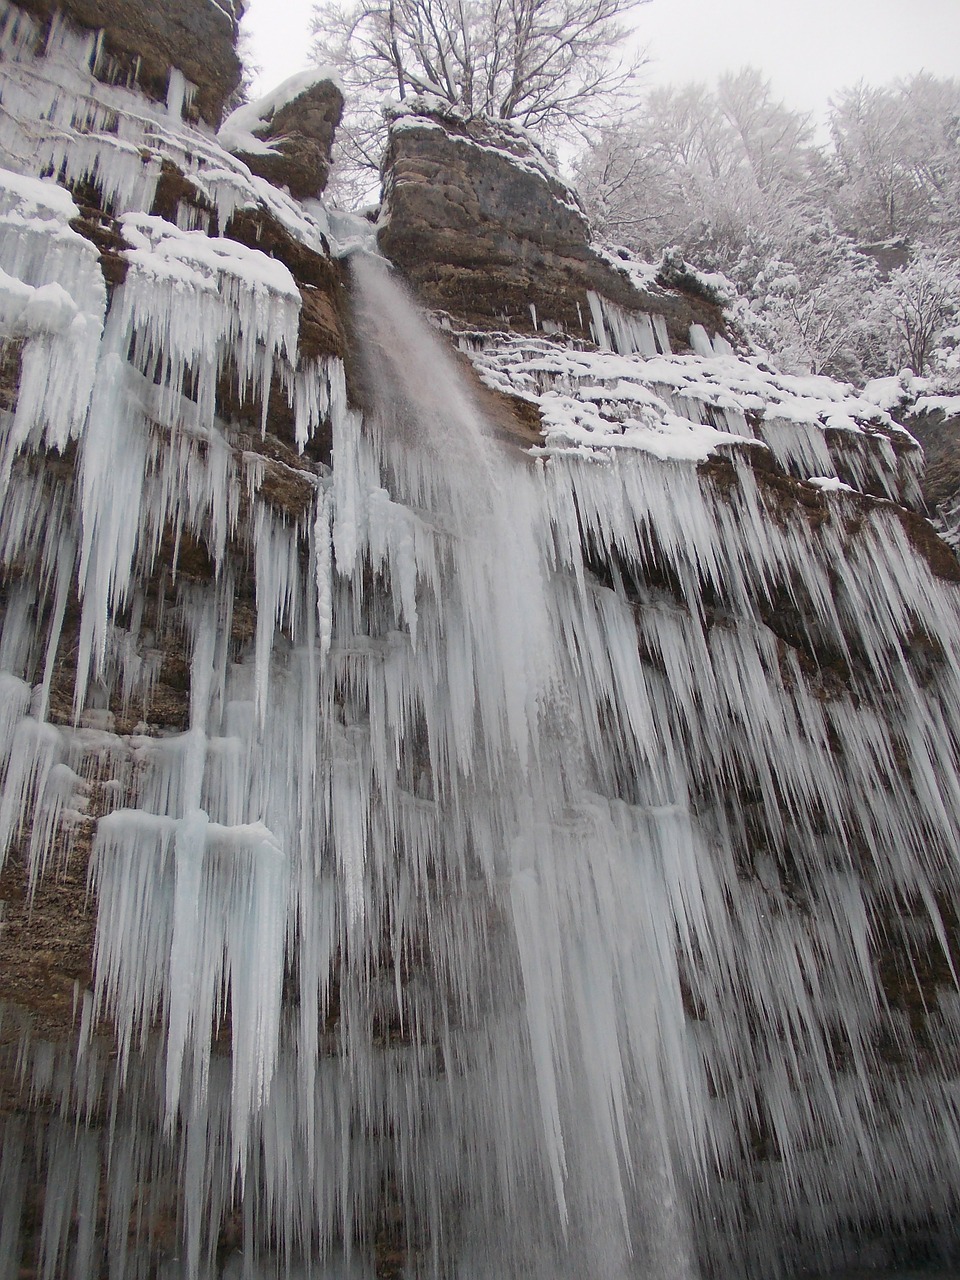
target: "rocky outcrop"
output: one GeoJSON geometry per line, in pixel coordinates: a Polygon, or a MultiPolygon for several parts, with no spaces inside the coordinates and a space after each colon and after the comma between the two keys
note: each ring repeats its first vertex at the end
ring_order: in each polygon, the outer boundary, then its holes
{"type": "Polygon", "coordinates": [[[103,80],[134,85],[160,102],[167,98],[171,67],[179,71],[197,90],[192,102],[185,104],[185,114],[194,113],[211,125],[218,126],[225,104],[240,82],[241,66],[235,47],[240,6],[232,0],[156,0],[148,4],[138,0],[21,0],[18,7],[47,23],[59,12],[79,26],[103,33],[102,49],[92,70],[103,80]]]}
{"type": "Polygon", "coordinates": [[[922,491],[928,512],[937,518],[944,537],[955,547],[960,545],[960,397],[951,397],[952,401],[944,399],[941,407],[922,407],[906,416],[906,425],[923,448],[926,464],[922,477],[922,491]]]}
{"type": "Polygon", "coordinates": [[[342,116],[344,101],[341,90],[331,78],[299,76],[265,99],[243,106],[229,118],[220,133],[221,142],[248,165],[252,171],[276,186],[285,188],[297,199],[316,198],[325,189],[331,165],[334,136],[342,116]]]}
{"type": "Polygon", "coordinates": [[[591,337],[589,293],[597,294],[626,311],[663,314],[674,349],[689,347],[691,325],[698,324],[712,334],[724,329],[720,308],[706,296],[661,287],[651,275],[639,284],[626,263],[593,247],[587,219],[575,193],[556,174],[551,164],[526,133],[508,124],[469,117],[431,101],[415,100],[393,114],[387,151],[383,163],[384,184],[379,243],[382,250],[405,274],[426,304],[486,328],[506,325],[530,332],[542,324],[560,326],[568,334],[591,337]]]}
{"type": "Polygon", "coordinates": [[[909,264],[911,256],[910,240],[903,238],[897,238],[889,240],[863,245],[859,248],[861,252],[875,261],[883,277],[888,278],[892,272],[905,268],[909,264]]]}
{"type": "Polygon", "coordinates": [[[922,464],[917,475],[919,508],[937,524],[942,534],[953,547],[960,545],[960,394],[938,393],[931,380],[916,377],[907,369],[896,376],[877,379],[867,384],[863,394],[900,421],[922,449],[922,464]]]}
{"type": "Polygon", "coordinates": [[[908,414],[905,423],[923,448],[926,460],[922,481],[923,494],[929,509],[933,512],[955,505],[960,495],[960,412],[946,412],[940,408],[931,408],[908,414]]]}

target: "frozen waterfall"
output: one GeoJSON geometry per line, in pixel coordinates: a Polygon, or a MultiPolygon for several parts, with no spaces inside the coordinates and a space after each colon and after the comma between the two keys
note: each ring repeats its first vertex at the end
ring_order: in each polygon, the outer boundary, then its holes
{"type": "MultiPolygon", "coordinates": [[[[149,214],[131,156],[162,132],[227,225],[244,175],[164,112],[125,117],[126,137],[102,128],[102,104],[66,107],[24,52],[14,71],[47,109],[0,121],[6,163],[26,150],[24,120],[37,116],[43,158],[65,182],[99,175],[114,199],[124,272],[108,289],[65,186],[0,170],[0,331],[18,395],[0,400],[0,856],[24,874],[27,913],[83,869],[96,914],[93,985],[75,991],[71,1040],[5,1007],[0,1024],[0,1279],[75,1277],[418,1277],[424,1280],[774,1280],[864,1260],[866,1244],[917,1230],[949,1257],[960,1185],[960,1013],[953,946],[960,881],[960,623],[956,585],[938,578],[901,509],[830,479],[792,506],[714,426],[684,421],[685,447],[519,449],[494,437],[476,377],[382,266],[361,254],[351,267],[355,365],[298,355],[301,292],[286,266],[257,249],[149,214]],[[286,396],[294,445],[311,450],[329,425],[332,454],[303,471],[261,447],[271,396],[286,396]],[[83,149],[63,152],[67,117],[86,120],[83,149]]],[[[775,455],[829,461],[821,439],[778,418],[775,455]]],[[[542,338],[525,371],[553,387],[555,407],[575,397],[542,338]]],[[[315,244],[322,228],[277,196],[275,217],[315,244]]],[[[73,78],[82,62],[66,31],[53,27],[73,78]]],[[[610,381],[624,383],[627,355],[607,350],[610,381]]]]}

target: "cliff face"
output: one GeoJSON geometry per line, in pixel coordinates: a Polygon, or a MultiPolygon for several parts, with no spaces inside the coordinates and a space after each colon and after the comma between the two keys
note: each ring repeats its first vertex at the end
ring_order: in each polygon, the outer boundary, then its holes
{"type": "MultiPolygon", "coordinates": [[[[226,543],[248,538],[251,519],[303,520],[315,496],[319,459],[329,457],[329,361],[344,354],[345,277],[328,252],[327,227],[217,144],[190,111],[190,89],[167,100],[170,70],[202,80],[197,103],[234,87],[239,74],[233,18],[210,0],[90,13],[81,4],[42,23],[25,10],[4,4],[4,149],[2,179],[4,285],[2,399],[6,425],[2,479],[8,522],[4,610],[16,596],[43,615],[52,606],[48,579],[59,554],[69,563],[55,610],[58,638],[47,651],[40,718],[55,724],[74,721],[78,653],[94,607],[118,608],[120,598],[105,581],[98,606],[73,561],[80,552],[83,496],[114,482],[116,520],[128,523],[120,562],[145,573],[150,656],[141,655],[133,705],[108,676],[97,711],[83,712],[90,725],[159,734],[184,730],[190,722],[189,659],[183,636],[163,622],[168,602],[222,570],[226,543]],[[110,348],[109,316],[140,334],[140,368],[150,371],[159,344],[166,353],[166,393],[133,393],[127,429],[95,445],[80,425],[106,390],[98,369],[110,348]],[[218,501],[225,503],[213,544],[171,515],[198,500],[170,492],[144,526],[138,506],[144,483],[170,485],[169,461],[180,451],[178,488],[193,456],[206,455],[212,420],[218,501]],[[120,32],[129,50],[142,40],[145,66],[164,67],[148,82],[133,75],[130,88],[105,73],[102,51],[120,32]],[[9,505],[25,481],[32,495],[20,526],[9,505]],[[157,289],[172,310],[156,329],[148,300],[157,289]],[[62,508],[73,533],[50,533],[51,510],[62,508]],[[106,34],[78,25],[96,16],[106,22],[106,34]],[[240,327],[250,335],[246,352],[233,346],[240,327]],[[62,185],[26,175],[53,173],[62,185]]],[[[93,780],[56,840],[57,887],[40,885],[27,864],[12,857],[5,864],[2,995],[54,1038],[68,1032],[76,1012],[76,995],[90,980],[95,918],[86,887],[94,824],[105,804],[93,780]]],[[[322,188],[342,98],[336,86],[315,78],[264,121],[264,161],[293,182],[307,151],[326,151],[311,180],[314,192],[322,188]],[[287,152],[268,150],[274,125],[300,121],[287,152]]],[[[230,628],[240,645],[253,631],[255,612],[248,566],[239,570],[230,628]]],[[[72,766],[100,773],[80,736],[72,766]]],[[[6,688],[9,707],[19,705],[19,694],[6,688]]],[[[209,118],[219,120],[219,98],[209,118]]]]}
{"type": "Polygon", "coordinates": [[[108,83],[134,85],[156,101],[165,102],[169,92],[171,68],[176,70],[196,88],[187,110],[216,127],[226,103],[239,84],[242,69],[235,50],[239,12],[232,0],[166,0],[161,4],[143,4],[135,0],[26,0],[16,7],[38,20],[38,40],[42,40],[52,21],[64,18],[78,29],[102,33],[92,65],[93,74],[108,83]]]}
{"type": "Polygon", "coordinates": [[[933,394],[928,380],[904,371],[899,376],[877,379],[867,385],[865,395],[879,407],[895,414],[908,428],[924,451],[924,467],[921,474],[920,495],[925,511],[952,547],[956,548],[960,534],[960,448],[958,444],[960,425],[960,395],[933,394]]]}
{"type": "Polygon", "coordinates": [[[470,1277],[781,1277],[956,1251],[960,797],[960,565],[918,512],[920,451],[879,402],[826,379],[786,377],[741,350],[706,282],[596,250],[574,199],[522,135],[422,106],[395,116],[378,244],[437,316],[435,325],[377,262],[370,224],[328,214],[320,202],[340,91],[310,76],[217,124],[229,60],[211,43],[193,119],[169,66],[194,79],[174,31],[228,38],[233,15],[208,0],[93,13],[77,2],[67,24],[5,6],[0,173],[0,896],[0,1276],[283,1275],[470,1277]],[[139,33],[165,70],[120,85],[97,53],[139,33]]]}
{"type": "Polygon", "coordinates": [[[724,328],[719,307],[704,298],[660,287],[652,272],[639,281],[624,262],[592,245],[589,228],[576,194],[556,176],[553,167],[529,136],[507,124],[464,118],[457,110],[415,100],[394,114],[384,166],[383,208],[378,240],[384,253],[413,282],[426,304],[484,326],[503,324],[536,329],[539,322],[561,325],[568,334],[590,337],[589,292],[597,294],[630,311],[656,311],[665,316],[672,343],[682,349],[689,345],[690,324],[701,324],[712,334],[724,328]]]}
{"type": "Polygon", "coordinates": [[[921,396],[904,406],[901,412],[913,435],[923,447],[926,461],[922,490],[928,513],[936,519],[945,538],[955,549],[960,539],[960,396],[941,397],[921,396]]]}

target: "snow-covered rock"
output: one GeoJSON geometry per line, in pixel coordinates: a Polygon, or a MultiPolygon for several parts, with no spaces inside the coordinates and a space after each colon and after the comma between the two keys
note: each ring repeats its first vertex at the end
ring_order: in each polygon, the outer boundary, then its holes
{"type": "Polygon", "coordinates": [[[329,173],[334,135],[343,111],[343,94],[336,71],[328,67],[319,67],[297,74],[260,99],[242,105],[229,116],[218,133],[218,140],[222,146],[246,162],[250,169],[275,185],[286,188],[297,199],[315,198],[324,191],[329,173]]]}

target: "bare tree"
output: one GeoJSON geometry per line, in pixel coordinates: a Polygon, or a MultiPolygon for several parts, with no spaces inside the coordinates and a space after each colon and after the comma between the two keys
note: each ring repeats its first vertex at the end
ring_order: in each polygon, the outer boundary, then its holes
{"type": "Polygon", "coordinates": [[[471,113],[515,121],[551,140],[595,121],[629,85],[640,63],[639,56],[617,61],[616,54],[627,33],[629,15],[647,0],[346,0],[342,3],[318,6],[314,14],[315,56],[339,67],[348,88],[348,110],[354,106],[354,120],[348,120],[344,142],[356,165],[376,163],[380,147],[378,101],[386,91],[404,98],[409,94],[433,94],[471,113]]]}

